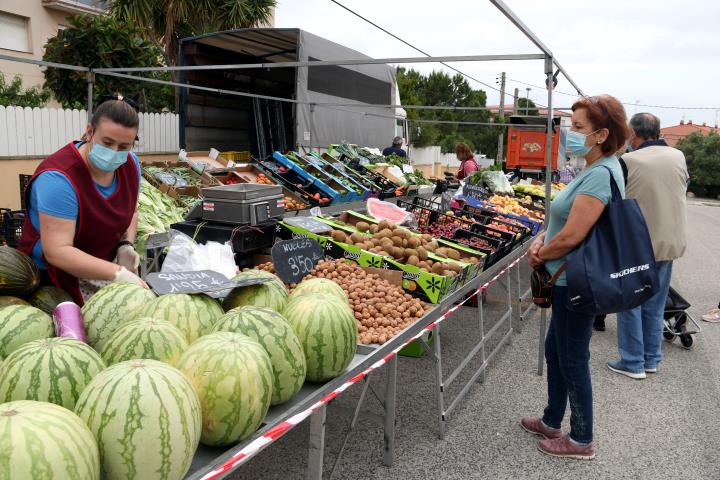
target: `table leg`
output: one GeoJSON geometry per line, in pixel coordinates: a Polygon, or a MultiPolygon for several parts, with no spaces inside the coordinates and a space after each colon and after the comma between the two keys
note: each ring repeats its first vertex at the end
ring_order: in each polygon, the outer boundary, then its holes
{"type": "Polygon", "coordinates": [[[322,480],[323,476],[323,467],[324,455],[325,437],[326,405],[323,405],[311,415],[310,420],[309,449],[307,476],[307,480],[322,480]]]}
{"type": "Polygon", "coordinates": [[[395,354],[387,363],[387,378],[385,400],[384,405],[385,413],[384,436],[384,454],[383,465],[391,467],[394,461],[395,436],[396,430],[396,396],[397,374],[397,364],[398,358],[395,354]]]}

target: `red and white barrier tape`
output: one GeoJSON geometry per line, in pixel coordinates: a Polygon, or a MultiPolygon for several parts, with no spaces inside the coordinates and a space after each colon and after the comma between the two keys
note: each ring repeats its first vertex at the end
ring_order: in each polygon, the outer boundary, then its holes
{"type": "Polygon", "coordinates": [[[261,436],[251,442],[220,466],[204,475],[200,480],[213,480],[226,473],[243,463],[268,444],[272,443],[306,419],[313,413],[353,385],[357,383],[373,371],[383,366],[393,357],[408,344],[430,331],[436,326],[449,317],[460,307],[472,298],[485,291],[504,274],[519,263],[526,254],[523,255],[511,263],[459,303],[448,309],[443,315],[376,362],[322,398],[306,410],[295,415],[270,429],[261,436]]]}

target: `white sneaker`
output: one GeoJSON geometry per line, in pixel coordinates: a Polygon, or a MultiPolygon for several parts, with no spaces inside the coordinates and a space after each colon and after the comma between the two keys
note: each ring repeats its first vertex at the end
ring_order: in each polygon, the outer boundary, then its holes
{"type": "Polygon", "coordinates": [[[608,362],[607,365],[610,370],[616,373],[627,376],[627,377],[638,380],[645,379],[646,375],[645,371],[641,372],[632,372],[625,369],[621,366],[619,362],[608,362]]]}

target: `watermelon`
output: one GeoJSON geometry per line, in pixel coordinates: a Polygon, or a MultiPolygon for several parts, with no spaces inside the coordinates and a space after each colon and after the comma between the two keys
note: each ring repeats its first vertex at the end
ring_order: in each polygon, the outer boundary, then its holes
{"type": "Polygon", "coordinates": [[[287,290],[283,282],[275,274],[260,270],[247,270],[237,275],[231,280],[238,280],[250,278],[270,278],[269,282],[234,289],[223,301],[223,308],[227,311],[243,306],[250,306],[267,307],[279,312],[283,310],[287,301],[288,295],[287,290]]]}
{"type": "Polygon", "coordinates": [[[315,382],[323,382],[331,379],[343,372],[355,355],[357,347],[357,327],[354,315],[348,304],[340,300],[334,295],[314,293],[299,296],[291,300],[286,307],[284,314],[299,338],[305,352],[307,364],[307,380],[315,382]]]}
{"type": "Polygon", "coordinates": [[[22,479],[62,480],[69,479],[100,480],[100,464],[98,448],[94,436],[82,420],[71,411],[51,403],[25,400],[0,404],[0,478],[9,480],[22,479]]]}
{"type": "Polygon", "coordinates": [[[152,359],[175,365],[179,357],[188,347],[185,335],[176,327],[167,321],[150,318],[141,318],[127,323],[119,328],[113,333],[105,344],[102,351],[102,357],[105,361],[109,365],[132,359],[152,359]]]}
{"type": "Polygon", "coordinates": [[[189,381],[180,371],[165,363],[153,360],[144,359],[126,361],[111,366],[99,374],[89,383],[81,394],[75,408],[77,415],[84,420],[95,436],[99,448],[102,478],[110,480],[117,479],[181,479],[187,473],[199,441],[202,423],[200,406],[197,395],[189,381]]]}
{"type": "Polygon", "coordinates": [[[178,362],[177,366],[190,380],[198,393],[202,407],[203,421],[201,442],[211,446],[231,445],[251,435],[261,424],[269,408],[273,389],[273,372],[271,363],[267,353],[259,343],[242,334],[227,332],[216,332],[200,338],[187,349],[178,362]]]}
{"type": "Polygon", "coordinates": [[[285,318],[277,312],[267,308],[247,306],[232,310],[224,315],[214,326],[214,331],[226,331],[244,334],[258,342],[267,352],[273,367],[273,391],[270,405],[278,405],[288,400],[298,392],[304,383],[306,371],[306,362],[302,346],[293,330],[285,318]]]}
{"type": "Polygon", "coordinates": [[[88,343],[98,351],[102,351],[104,344],[113,332],[122,325],[135,318],[138,312],[142,310],[156,297],[152,291],[128,282],[114,282],[102,288],[91,297],[82,308],[82,316],[84,321],[87,339],[88,343]]]}
{"type": "Polygon", "coordinates": [[[0,308],[11,305],[31,305],[28,302],[18,297],[10,296],[2,295],[4,296],[0,296],[0,308]]]}
{"type": "Polygon", "coordinates": [[[210,332],[214,323],[223,315],[224,311],[217,301],[203,294],[170,294],[159,297],[149,304],[142,314],[149,317],[167,321],[178,328],[186,336],[188,343],[192,343],[198,338],[210,332]]]}
{"type": "Polygon", "coordinates": [[[58,304],[65,302],[72,302],[73,300],[69,294],[60,288],[53,286],[44,286],[39,288],[28,298],[31,305],[42,310],[48,314],[51,315],[58,304]]]}
{"type": "Polygon", "coordinates": [[[25,254],[15,249],[8,246],[0,246],[0,295],[26,295],[37,289],[40,283],[40,276],[38,268],[32,260],[25,254]]]}
{"type": "Polygon", "coordinates": [[[10,353],[29,341],[51,337],[54,333],[54,325],[51,317],[35,307],[22,305],[11,305],[0,309],[0,360],[4,359],[10,353]]]}
{"type": "Polygon", "coordinates": [[[335,295],[341,300],[348,302],[348,295],[342,287],[335,282],[331,280],[323,278],[313,278],[304,280],[294,289],[289,298],[291,300],[296,297],[304,294],[313,293],[319,293],[335,295]]]}
{"type": "Polygon", "coordinates": [[[81,392],[94,376],[106,368],[105,364],[98,353],[85,343],[71,338],[55,337],[28,342],[13,352],[0,364],[0,403],[16,400],[35,400],[53,403],[72,410],[81,392]]]}

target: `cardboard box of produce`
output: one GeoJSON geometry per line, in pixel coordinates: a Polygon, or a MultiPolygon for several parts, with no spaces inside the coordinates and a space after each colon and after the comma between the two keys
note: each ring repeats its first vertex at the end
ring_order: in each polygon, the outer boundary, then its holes
{"type": "MultiPolygon", "coordinates": [[[[238,177],[241,183],[255,183],[269,185],[277,185],[280,183],[262,171],[257,165],[251,164],[241,164],[243,165],[232,167],[231,173],[238,177]]],[[[299,195],[283,186],[283,194],[285,198],[285,211],[299,210],[309,208],[308,203],[303,201],[299,195]]]]}

